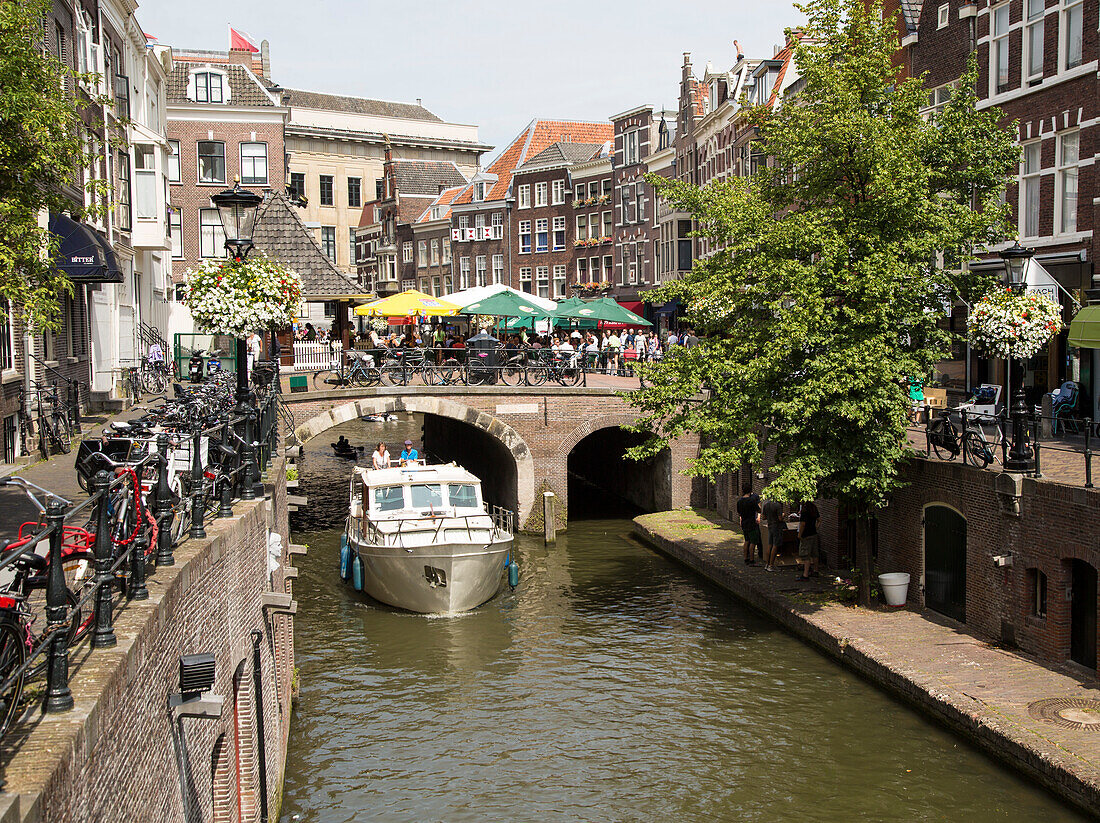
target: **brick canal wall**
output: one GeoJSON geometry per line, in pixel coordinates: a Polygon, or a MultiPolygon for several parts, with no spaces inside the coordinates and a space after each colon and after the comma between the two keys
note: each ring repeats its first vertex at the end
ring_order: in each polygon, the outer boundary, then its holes
{"type": "MultiPolygon", "coordinates": [[[[565,529],[568,504],[568,455],[589,435],[635,422],[637,414],[615,390],[602,388],[554,389],[548,392],[537,388],[511,388],[504,392],[489,387],[449,387],[445,389],[395,388],[340,390],[285,396],[292,410],[298,434],[304,441],[333,427],[366,414],[415,412],[459,421],[499,441],[511,455],[515,465],[516,504],[521,525],[541,532],[541,514],[536,503],[543,490],[553,491],[559,499],[557,528],[565,529]]],[[[680,473],[698,453],[698,437],[686,436],[672,446],[669,457],[638,466],[638,472],[650,472],[651,483],[646,484],[659,491],[652,507],[659,510],[706,503],[703,484],[680,473]]],[[[623,479],[623,491],[630,492],[630,484],[623,479]]]]}
{"type": "Polygon", "coordinates": [[[281,790],[290,717],[293,667],[293,617],[263,608],[263,592],[290,592],[295,572],[291,567],[284,460],[272,461],[270,499],[235,503],[235,517],[209,522],[207,539],[185,541],[175,550],[176,565],[157,569],[148,582],[149,600],[129,603],[116,612],[115,629],[119,644],[110,649],[90,650],[86,641],[74,649],[70,684],[76,704],[72,711],[31,718],[8,735],[0,762],[6,783],[0,798],[0,821],[178,821],[183,822],[257,820],[260,801],[252,631],[261,631],[262,695],[270,819],[275,819],[281,790]],[[225,698],[221,718],[173,717],[168,696],[179,691],[179,656],[199,652],[216,655],[216,683],[211,693],[225,698]],[[269,574],[268,537],[272,531],[282,537],[277,569],[269,574]]]}

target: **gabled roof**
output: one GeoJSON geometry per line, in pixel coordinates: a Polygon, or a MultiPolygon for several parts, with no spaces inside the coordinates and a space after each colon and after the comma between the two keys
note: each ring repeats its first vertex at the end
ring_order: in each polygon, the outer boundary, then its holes
{"type": "Polygon", "coordinates": [[[903,19],[908,33],[913,33],[918,30],[920,17],[924,0],[902,0],[900,2],[903,19]]]}
{"type": "MultiPolygon", "coordinates": [[[[600,144],[614,139],[614,131],[611,122],[536,120],[530,122],[525,128],[501,153],[488,168],[488,172],[497,175],[497,181],[486,193],[485,200],[501,200],[508,194],[515,169],[556,142],[600,144]]],[[[453,201],[455,205],[472,202],[472,189],[468,187],[453,201]]]]}
{"type": "Polygon", "coordinates": [[[399,195],[429,196],[433,198],[438,195],[441,185],[446,188],[464,185],[468,180],[453,162],[445,161],[426,161],[394,159],[393,163],[396,189],[399,195]]]}
{"type": "Polygon", "coordinates": [[[290,95],[290,104],[295,107],[424,121],[441,123],[443,120],[419,104],[415,104],[354,97],[293,89],[284,89],[290,95]]]}
{"type": "Polygon", "coordinates": [[[322,250],[312,232],[305,227],[295,208],[282,192],[268,192],[258,212],[253,235],[256,252],[264,252],[271,258],[281,262],[299,274],[303,283],[303,299],[309,301],[329,300],[367,296],[363,288],[339,271],[322,250]]]}
{"type": "Polygon", "coordinates": [[[203,105],[217,106],[222,105],[237,107],[275,107],[277,104],[260,80],[250,71],[242,65],[207,62],[183,62],[175,60],[173,69],[168,79],[166,94],[168,104],[186,104],[195,102],[187,98],[188,81],[191,73],[202,66],[208,66],[226,75],[229,88],[229,97],[225,104],[212,103],[203,105]]]}
{"type": "MultiPolygon", "coordinates": [[[[466,187],[462,186],[456,186],[456,187],[444,190],[423,211],[416,221],[418,224],[432,221],[431,214],[432,208],[436,206],[449,206],[454,199],[466,187]]],[[[450,210],[448,207],[439,219],[448,219],[450,215],[450,210]]]]}
{"type": "Polygon", "coordinates": [[[567,165],[587,161],[598,155],[604,144],[560,142],[554,143],[536,155],[519,167],[517,171],[528,171],[544,167],[567,165]]]}

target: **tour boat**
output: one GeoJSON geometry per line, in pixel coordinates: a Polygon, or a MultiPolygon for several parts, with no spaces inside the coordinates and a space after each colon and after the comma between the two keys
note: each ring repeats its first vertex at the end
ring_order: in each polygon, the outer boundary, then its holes
{"type": "MultiPolygon", "coordinates": [[[[378,601],[409,611],[433,614],[467,611],[480,605],[496,595],[508,565],[513,541],[512,512],[496,507],[487,508],[483,501],[480,479],[456,464],[428,465],[416,460],[408,466],[379,469],[356,468],[351,479],[349,516],[341,550],[341,575],[378,601]]],[[[515,570],[508,569],[510,582],[515,570]]]]}

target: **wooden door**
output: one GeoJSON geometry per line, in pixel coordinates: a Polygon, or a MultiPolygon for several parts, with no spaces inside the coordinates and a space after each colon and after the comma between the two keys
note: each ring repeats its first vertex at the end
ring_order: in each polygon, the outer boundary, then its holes
{"type": "Polygon", "coordinates": [[[925,572],[925,603],[927,607],[961,622],[965,622],[966,568],[966,519],[949,507],[932,505],[926,508],[924,520],[925,572]]]}

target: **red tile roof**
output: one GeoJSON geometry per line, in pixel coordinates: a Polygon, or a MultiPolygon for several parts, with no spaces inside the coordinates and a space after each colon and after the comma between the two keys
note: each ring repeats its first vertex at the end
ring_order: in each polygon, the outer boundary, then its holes
{"type": "MultiPolygon", "coordinates": [[[[431,221],[431,208],[440,205],[450,205],[457,195],[463,191],[466,186],[458,186],[444,190],[437,197],[422,213],[416,221],[422,223],[431,221]]],[[[450,208],[438,219],[446,219],[450,217],[450,208]]]]}
{"type": "MultiPolygon", "coordinates": [[[[557,142],[600,144],[614,139],[614,128],[610,122],[561,121],[536,119],[531,122],[501,153],[486,171],[497,176],[497,180],[486,194],[485,200],[499,200],[505,197],[509,189],[513,173],[517,167],[557,142]]],[[[472,202],[472,187],[467,186],[453,202],[457,204],[472,202]]]]}

